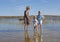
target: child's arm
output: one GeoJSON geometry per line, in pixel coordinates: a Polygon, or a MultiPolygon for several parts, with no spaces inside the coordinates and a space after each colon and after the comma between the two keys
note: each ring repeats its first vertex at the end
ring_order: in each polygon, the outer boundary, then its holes
{"type": "Polygon", "coordinates": [[[43,17],[42,15],[42,19],[45,19],[44,15],[43,17]]]}

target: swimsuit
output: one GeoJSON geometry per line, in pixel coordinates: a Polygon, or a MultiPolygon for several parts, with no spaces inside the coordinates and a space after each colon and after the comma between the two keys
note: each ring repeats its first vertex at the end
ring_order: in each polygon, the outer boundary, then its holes
{"type": "Polygon", "coordinates": [[[28,26],[29,22],[28,17],[26,15],[26,10],[24,13],[24,24],[27,24],[28,26]]]}
{"type": "Polygon", "coordinates": [[[37,16],[38,24],[42,24],[42,21],[43,17],[39,15],[37,16]]]}

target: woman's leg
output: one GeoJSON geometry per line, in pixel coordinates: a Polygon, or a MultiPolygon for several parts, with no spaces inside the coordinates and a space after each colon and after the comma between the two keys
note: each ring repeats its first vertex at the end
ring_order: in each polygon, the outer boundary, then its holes
{"type": "Polygon", "coordinates": [[[24,30],[28,30],[28,25],[26,23],[24,26],[24,30]]]}

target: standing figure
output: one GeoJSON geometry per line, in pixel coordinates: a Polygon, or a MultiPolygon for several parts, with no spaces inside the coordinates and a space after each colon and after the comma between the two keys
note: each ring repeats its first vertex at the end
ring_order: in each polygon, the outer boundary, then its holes
{"type": "Polygon", "coordinates": [[[42,16],[40,11],[38,11],[37,19],[38,21],[38,25],[40,26],[40,30],[41,42],[42,40],[42,22],[43,16],[42,16]]]}
{"type": "Polygon", "coordinates": [[[38,21],[36,16],[35,15],[33,19],[34,31],[38,31],[38,21]]]}
{"type": "Polygon", "coordinates": [[[27,6],[25,11],[24,12],[24,29],[27,30],[28,30],[29,20],[30,22],[29,12],[30,8],[31,7],[27,6]]]}

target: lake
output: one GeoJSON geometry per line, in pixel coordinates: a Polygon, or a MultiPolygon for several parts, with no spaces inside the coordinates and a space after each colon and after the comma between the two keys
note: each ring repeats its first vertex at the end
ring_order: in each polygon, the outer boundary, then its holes
{"type": "MultiPolygon", "coordinates": [[[[0,42],[41,42],[41,38],[41,35],[42,36],[42,41],[43,40],[42,42],[56,42],[60,42],[60,20],[47,19],[43,21],[42,30],[42,35],[41,34],[40,32],[40,28],[39,27],[37,32],[34,32],[33,28],[34,30],[32,22],[31,23],[29,26],[28,31],[26,31],[24,30],[24,26],[23,21],[19,21],[19,18],[0,18],[0,42]],[[37,34],[38,34],[38,35],[37,36],[37,34]]],[[[56,19],[56,18],[55,17],[55,19],[56,19]]]]}

